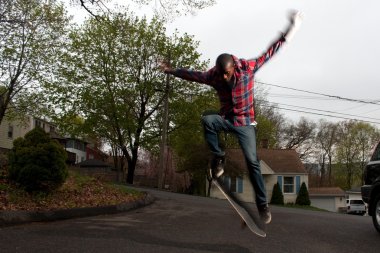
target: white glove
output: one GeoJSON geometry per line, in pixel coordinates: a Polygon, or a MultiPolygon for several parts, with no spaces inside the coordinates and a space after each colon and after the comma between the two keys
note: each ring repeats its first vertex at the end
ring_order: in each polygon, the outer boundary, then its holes
{"type": "Polygon", "coordinates": [[[288,42],[291,41],[294,36],[294,35],[299,28],[303,20],[303,16],[301,12],[297,11],[297,12],[292,13],[290,19],[291,24],[284,36],[286,41],[288,42]]]}

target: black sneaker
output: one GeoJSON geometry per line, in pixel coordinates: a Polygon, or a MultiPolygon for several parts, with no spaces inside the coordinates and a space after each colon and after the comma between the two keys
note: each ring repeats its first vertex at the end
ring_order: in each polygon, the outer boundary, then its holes
{"type": "Polygon", "coordinates": [[[211,174],[212,178],[218,178],[224,173],[224,169],[225,159],[224,157],[217,157],[217,156],[213,158],[211,162],[211,174]]]}
{"type": "Polygon", "coordinates": [[[259,206],[258,209],[261,220],[266,224],[269,224],[271,221],[271,215],[268,204],[263,206],[259,206]]]}

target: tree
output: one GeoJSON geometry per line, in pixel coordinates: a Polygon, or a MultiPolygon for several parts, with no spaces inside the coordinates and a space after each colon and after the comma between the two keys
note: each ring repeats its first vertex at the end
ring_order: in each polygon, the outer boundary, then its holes
{"type": "Polygon", "coordinates": [[[364,171],[368,161],[368,158],[371,154],[371,152],[377,143],[380,137],[380,133],[379,130],[367,123],[359,122],[358,121],[356,133],[357,135],[357,141],[359,148],[358,160],[360,172],[360,177],[361,181],[360,186],[365,184],[364,183],[364,171]]]}
{"type": "Polygon", "coordinates": [[[300,188],[298,195],[296,199],[296,204],[299,205],[305,205],[309,206],[311,204],[307,188],[305,183],[303,182],[300,188]]]}
{"type": "Polygon", "coordinates": [[[0,23],[13,23],[20,22],[20,20],[16,18],[10,17],[8,17],[11,9],[12,8],[11,5],[12,4],[11,1],[13,0],[3,0],[1,1],[0,2],[0,23]]]}
{"type": "MultiPolygon", "coordinates": [[[[92,19],[88,20],[83,26],[76,29],[70,34],[71,44],[66,53],[60,66],[59,77],[60,82],[50,86],[52,105],[61,100],[65,104],[56,108],[58,114],[57,123],[61,122],[60,118],[70,115],[81,115],[85,121],[81,128],[87,134],[92,132],[121,149],[128,163],[127,183],[133,183],[134,173],[140,147],[145,147],[149,150],[154,150],[161,135],[162,121],[162,103],[165,96],[165,75],[158,68],[159,59],[171,57],[173,65],[203,68],[204,64],[199,61],[199,55],[196,51],[197,43],[188,35],[180,36],[176,33],[170,37],[166,36],[163,22],[156,18],[148,22],[145,18],[140,19],[126,13],[113,13],[108,16],[102,17],[102,22],[92,19]]],[[[180,80],[173,80],[169,91],[170,103],[182,100],[188,100],[191,94],[195,95],[202,91],[197,85],[185,83],[180,80]]]]}
{"type": "Polygon", "coordinates": [[[326,166],[326,158],[327,160],[328,182],[329,185],[331,185],[332,169],[333,148],[337,141],[337,131],[338,125],[334,123],[328,122],[324,120],[320,120],[318,124],[318,131],[315,139],[317,143],[321,150],[321,157],[320,161],[321,167],[321,173],[319,185],[322,186],[324,182],[323,182],[325,177],[326,171],[325,164],[326,166]]]}
{"type": "Polygon", "coordinates": [[[303,160],[307,159],[310,154],[313,150],[312,149],[313,145],[313,141],[315,134],[315,129],[316,125],[314,122],[310,121],[303,117],[301,117],[299,121],[295,124],[291,122],[291,123],[285,125],[282,132],[282,147],[286,149],[296,149],[299,154],[301,159],[303,160]]]}
{"type": "Polygon", "coordinates": [[[259,147],[263,140],[268,143],[268,148],[278,147],[279,143],[280,135],[282,127],[285,123],[285,120],[283,116],[276,107],[270,104],[267,99],[268,91],[262,86],[257,86],[255,89],[255,116],[258,123],[257,128],[257,146],[259,147]]]}
{"type": "Polygon", "coordinates": [[[372,126],[366,123],[351,120],[342,122],[339,125],[338,131],[337,154],[337,161],[340,166],[342,173],[345,178],[345,185],[341,188],[350,189],[354,184],[358,185],[362,183],[362,179],[363,169],[367,158],[370,154],[372,148],[378,140],[379,134],[377,130],[372,126]]]}
{"type": "MultiPolygon", "coordinates": [[[[174,16],[181,15],[194,14],[198,10],[211,6],[215,4],[215,0],[188,0],[178,1],[174,2],[173,0],[161,0],[157,1],[149,0],[131,0],[130,2],[136,3],[142,6],[145,5],[151,5],[156,15],[163,17],[169,18],[174,16]]],[[[94,17],[99,17],[98,13],[104,12],[108,12],[109,10],[106,4],[112,0],[71,0],[72,3],[80,5],[83,8],[90,14],[94,17]]]]}
{"type": "MultiPolygon", "coordinates": [[[[200,122],[201,115],[212,114],[217,113],[217,110],[211,110],[218,107],[218,101],[213,90],[206,90],[206,91],[187,100],[181,100],[177,99],[177,103],[170,104],[170,124],[173,126],[170,131],[169,136],[169,144],[175,151],[178,156],[178,168],[179,172],[188,172],[191,177],[191,188],[190,192],[194,194],[205,195],[205,180],[208,167],[209,169],[210,152],[204,139],[202,126],[200,122]]],[[[209,195],[209,190],[206,194],[209,195]]]]}
{"type": "Polygon", "coordinates": [[[63,36],[68,22],[64,8],[54,0],[49,1],[49,4],[43,4],[37,0],[12,0],[10,5],[8,1],[1,1],[0,16],[0,41],[0,124],[6,113],[8,117],[15,116],[22,116],[28,112],[35,115],[41,111],[42,96],[41,87],[39,81],[42,78],[49,79],[53,66],[52,62],[56,62],[58,58],[58,53],[64,42],[63,36]]]}
{"type": "Polygon", "coordinates": [[[276,183],[273,187],[272,195],[270,203],[273,204],[280,205],[284,205],[284,197],[280,187],[278,183],[276,183]]]}
{"type": "Polygon", "coordinates": [[[49,192],[57,188],[63,184],[68,175],[66,164],[66,160],[67,156],[65,151],[61,145],[56,141],[51,139],[45,131],[37,127],[26,134],[24,138],[19,138],[14,141],[14,146],[9,154],[9,178],[13,181],[17,183],[28,192],[41,191],[49,192]]]}

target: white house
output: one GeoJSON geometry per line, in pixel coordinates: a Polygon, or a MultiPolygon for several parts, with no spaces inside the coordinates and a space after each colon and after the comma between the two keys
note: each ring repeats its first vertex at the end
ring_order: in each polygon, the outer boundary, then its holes
{"type": "Polygon", "coordinates": [[[0,151],[5,151],[9,150],[13,148],[13,141],[20,137],[24,137],[26,133],[37,127],[44,129],[53,139],[57,139],[64,147],[68,153],[69,159],[67,160],[71,163],[78,163],[86,160],[86,148],[87,142],[81,140],[76,138],[65,137],[59,136],[56,132],[56,126],[52,124],[47,121],[31,116],[26,116],[24,121],[8,121],[5,117],[0,125],[0,151]]]}
{"type": "Polygon", "coordinates": [[[26,133],[30,131],[36,127],[40,127],[48,133],[55,132],[55,126],[47,121],[30,116],[26,116],[24,121],[8,121],[5,117],[2,121],[0,125],[0,148],[4,150],[10,150],[13,146],[13,141],[19,137],[24,137],[26,133]]]}
{"type": "MultiPolygon", "coordinates": [[[[273,187],[277,182],[279,184],[284,196],[284,203],[295,203],[300,187],[303,182],[308,186],[308,175],[304,167],[295,150],[273,149],[258,149],[258,157],[260,161],[262,174],[264,178],[267,193],[268,203],[272,196],[273,187]]],[[[224,177],[225,182],[229,185],[231,191],[236,193],[241,200],[248,202],[254,202],[254,191],[248,177],[245,160],[242,151],[239,149],[230,149],[226,151],[226,171],[224,177]],[[241,176],[228,176],[233,174],[238,174],[241,176]]],[[[210,197],[220,198],[224,198],[218,189],[212,185],[210,193],[210,197]]]]}
{"type": "Polygon", "coordinates": [[[82,140],[75,138],[68,137],[64,138],[66,139],[65,149],[70,152],[75,154],[76,155],[75,164],[85,161],[87,156],[86,155],[86,147],[88,143],[82,140]]]}
{"type": "Polygon", "coordinates": [[[309,196],[311,203],[312,206],[316,207],[333,212],[343,212],[346,206],[346,202],[345,193],[341,188],[337,187],[322,187],[320,188],[309,188],[309,196]]]}

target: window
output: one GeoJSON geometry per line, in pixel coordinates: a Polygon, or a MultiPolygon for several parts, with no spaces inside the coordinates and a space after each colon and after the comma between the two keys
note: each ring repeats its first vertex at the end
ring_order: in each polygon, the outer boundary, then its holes
{"type": "Polygon", "coordinates": [[[35,122],[35,127],[38,127],[43,128],[42,123],[42,122],[36,119],[35,122]]]}
{"type": "Polygon", "coordinates": [[[13,139],[13,126],[11,125],[9,125],[8,130],[8,138],[13,139]]]}
{"type": "Polygon", "coordinates": [[[68,140],[66,146],[68,148],[74,148],[74,141],[72,140],[68,140]]]}
{"type": "Polygon", "coordinates": [[[293,190],[295,189],[294,186],[294,177],[288,177],[284,176],[283,181],[284,179],[283,188],[283,192],[286,193],[292,193],[296,192],[293,190]]]}
{"type": "Polygon", "coordinates": [[[224,177],[224,184],[228,186],[231,192],[240,193],[244,192],[243,191],[243,179],[240,177],[224,177]]]}

